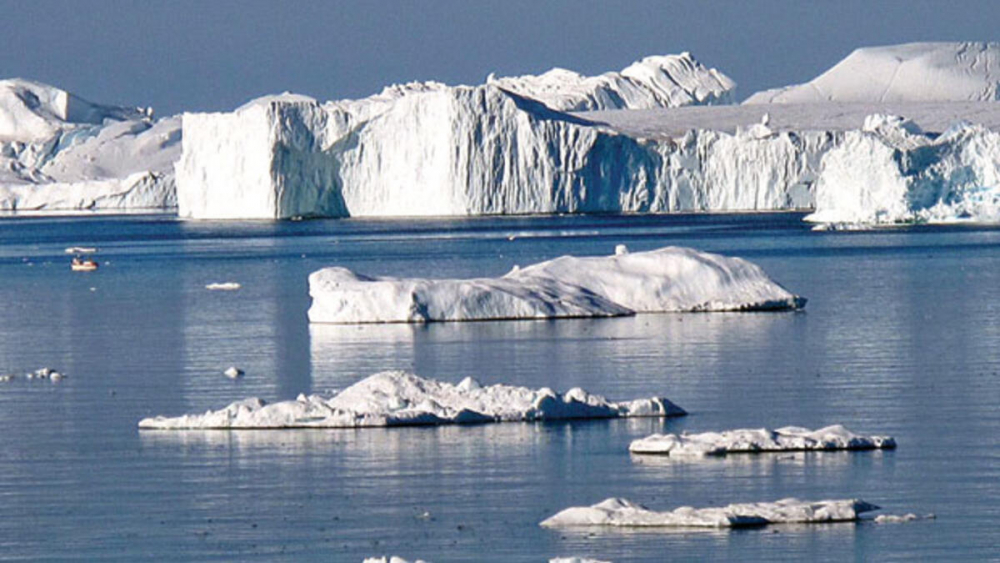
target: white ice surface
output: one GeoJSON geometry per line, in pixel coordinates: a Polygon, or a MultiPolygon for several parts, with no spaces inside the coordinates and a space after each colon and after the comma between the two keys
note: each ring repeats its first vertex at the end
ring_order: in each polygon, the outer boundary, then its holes
{"type": "Polygon", "coordinates": [[[237,282],[214,282],[205,285],[206,289],[211,290],[228,291],[232,291],[239,290],[242,286],[237,282]]]}
{"type": "Polygon", "coordinates": [[[734,504],[723,507],[703,508],[681,507],[669,512],[652,511],[641,505],[619,498],[609,498],[593,506],[568,508],[541,522],[541,526],[551,527],[605,526],[628,527],[745,527],[771,524],[845,522],[857,520],[861,513],[876,510],[880,507],[859,500],[830,500],[811,502],[790,498],[773,502],[734,504]]]}
{"type": "Polygon", "coordinates": [[[687,52],[677,55],[651,56],[636,62],[619,72],[610,72],[591,77],[557,67],[536,77],[531,75],[499,78],[489,76],[487,83],[542,102],[551,108],[562,111],[586,111],[616,109],[640,109],[733,103],[734,82],[718,70],[706,68],[687,52]]]}
{"type": "Polygon", "coordinates": [[[685,412],[665,398],[653,398],[613,403],[576,387],[561,395],[547,388],[535,389],[504,385],[482,386],[470,377],[457,384],[445,383],[398,371],[380,373],[370,376],[329,398],[300,395],[297,399],[269,404],[258,398],[244,399],[219,410],[199,415],[147,418],[139,421],[139,427],[149,429],[253,429],[276,428],[343,428],[554,420],[596,418],[680,416],[685,412]]]}
{"type": "Polygon", "coordinates": [[[945,101],[1000,101],[1000,44],[979,42],[929,42],[862,48],[856,50],[837,64],[813,80],[804,84],[758,92],[747,99],[744,104],[835,102],[945,101]]]}
{"type": "Polygon", "coordinates": [[[397,556],[383,556],[381,557],[369,557],[364,559],[363,563],[430,563],[420,559],[411,561],[397,556]]]}
{"type": "Polygon", "coordinates": [[[823,157],[821,171],[816,181],[815,212],[805,219],[819,223],[870,226],[913,223],[1000,222],[1000,132],[976,125],[960,124],[937,136],[924,134],[908,120],[898,116],[877,115],[869,117],[862,130],[847,132],[842,143],[823,157]]]}
{"type": "Polygon", "coordinates": [[[154,121],[150,109],[117,107],[94,104],[55,87],[24,80],[0,80],[0,210],[80,210],[165,209],[177,206],[172,168],[180,153],[180,121],[177,117],[154,121]]]}
{"type": "Polygon", "coordinates": [[[893,449],[896,445],[895,439],[887,436],[867,436],[856,434],[839,425],[814,430],[797,427],[786,427],[775,430],[767,429],[742,429],[720,432],[710,432],[695,434],[656,434],[631,442],[629,452],[641,454],[667,454],[673,456],[698,456],[725,455],[729,453],[747,453],[793,451],[893,449]]]}
{"type": "Polygon", "coordinates": [[[308,312],[310,321],[316,323],[376,323],[617,316],[639,313],[796,309],[804,306],[806,300],[790,293],[767,276],[761,268],[740,258],[722,256],[679,247],[668,247],[646,252],[626,252],[610,256],[584,257],[565,256],[514,270],[499,278],[443,279],[372,277],[357,274],[343,267],[325,268],[309,275],[310,294],[314,300],[308,312]]]}

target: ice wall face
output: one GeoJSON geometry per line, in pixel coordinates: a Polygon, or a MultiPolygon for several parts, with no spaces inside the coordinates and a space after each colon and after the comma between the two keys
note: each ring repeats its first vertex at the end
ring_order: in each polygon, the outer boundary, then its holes
{"type": "Polygon", "coordinates": [[[735,102],[733,94],[736,84],[728,77],[714,68],[707,68],[686,52],[679,55],[651,56],[636,62],[619,72],[610,72],[594,77],[587,77],[572,71],[556,68],[541,75],[498,78],[489,77],[488,83],[539,101],[552,108],[562,111],[590,111],[616,109],[641,109],[695,105],[729,104],[735,102]]]}
{"type": "Polygon", "coordinates": [[[750,104],[771,103],[863,102],[1000,100],[1000,43],[966,42],[917,43],[857,49],[832,68],[808,83],[759,92],[749,97],[744,103],[750,104]]]}
{"type": "Polygon", "coordinates": [[[24,80],[0,80],[0,210],[160,209],[176,206],[172,166],[180,151],[180,121],[176,119],[152,120],[151,110],[108,106],[93,104],[57,88],[24,80]]]}
{"type": "Polygon", "coordinates": [[[872,116],[861,131],[848,131],[842,144],[823,157],[821,173],[816,184],[816,211],[805,219],[818,223],[856,225],[885,225],[909,223],[935,223],[965,221],[994,223],[1000,220],[1000,133],[977,126],[960,124],[940,136],[925,135],[902,118],[891,116],[872,116]]]}
{"type": "Polygon", "coordinates": [[[365,100],[321,104],[299,98],[267,98],[228,114],[186,114],[184,149],[177,170],[179,214],[196,218],[284,218],[300,215],[333,216],[428,216],[576,212],[657,212],[703,210],[767,210],[811,207],[812,185],[822,153],[836,142],[836,134],[820,132],[775,133],[762,124],[732,132],[697,130],[675,139],[643,139],[626,135],[490,84],[479,86],[407,85],[365,100]]]}

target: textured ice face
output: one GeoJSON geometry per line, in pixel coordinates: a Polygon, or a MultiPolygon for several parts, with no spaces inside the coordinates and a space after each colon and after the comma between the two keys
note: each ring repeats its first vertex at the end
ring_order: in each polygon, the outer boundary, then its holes
{"type": "Polygon", "coordinates": [[[733,453],[748,453],[769,452],[892,449],[897,445],[893,438],[885,436],[867,436],[856,434],[839,425],[813,430],[797,427],[786,427],[775,430],[765,429],[743,429],[720,432],[709,432],[697,434],[656,434],[631,442],[629,452],[641,454],[661,454],[673,456],[712,456],[733,453]]]}
{"type": "Polygon", "coordinates": [[[1000,223],[1000,133],[978,126],[959,124],[938,137],[926,135],[907,126],[904,119],[873,118],[864,130],[847,132],[842,143],[824,156],[816,187],[816,209],[806,219],[817,223],[871,226],[916,223],[975,222],[1000,223]]]}
{"type": "Polygon", "coordinates": [[[772,280],[757,266],[744,260],[674,246],[647,252],[618,252],[613,256],[591,257],[566,256],[514,270],[502,277],[461,280],[440,280],[367,277],[336,266],[310,274],[310,292],[313,302],[308,314],[311,322],[348,323],[418,322],[618,316],[642,313],[695,311],[784,310],[803,307],[806,300],[790,293],[772,280]]]}
{"type": "Polygon", "coordinates": [[[977,42],[930,42],[857,49],[839,63],[808,83],[759,92],[749,97],[744,104],[775,103],[850,102],[942,101],[1000,100],[1000,44],[977,42]]]}
{"type": "Polygon", "coordinates": [[[857,520],[860,514],[879,509],[879,507],[857,499],[810,502],[791,498],[772,502],[733,504],[724,507],[702,508],[682,507],[666,512],[657,512],[627,500],[618,498],[610,498],[592,506],[568,508],[541,522],[542,527],[607,526],[630,527],[747,527],[771,524],[844,522],[857,520]]]}
{"type": "Polygon", "coordinates": [[[368,377],[330,398],[300,395],[296,400],[269,404],[257,398],[244,399],[217,411],[209,411],[201,415],[187,415],[173,418],[160,416],[141,420],[138,427],[152,429],[253,429],[276,428],[342,428],[553,420],[630,417],[663,417],[684,415],[684,411],[666,399],[656,397],[622,402],[612,402],[576,387],[561,395],[547,388],[535,389],[505,385],[482,386],[472,378],[453,384],[422,378],[406,372],[383,372],[368,377]]]}

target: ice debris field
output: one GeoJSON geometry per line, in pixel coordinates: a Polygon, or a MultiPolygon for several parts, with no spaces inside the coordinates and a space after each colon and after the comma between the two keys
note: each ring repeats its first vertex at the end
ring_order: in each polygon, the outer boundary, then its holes
{"type": "Polygon", "coordinates": [[[273,429],[284,428],[347,428],[478,423],[632,417],[667,417],[685,415],[685,411],[664,398],[654,397],[621,402],[613,402],[578,388],[559,394],[548,388],[534,389],[498,384],[484,387],[472,378],[466,378],[456,385],[423,378],[410,373],[394,371],[373,374],[328,399],[317,395],[300,395],[297,399],[269,404],[257,397],[235,402],[220,410],[176,417],[158,416],[141,420],[137,425],[143,429],[273,429]]]}
{"type": "Polygon", "coordinates": [[[717,456],[735,453],[781,452],[786,451],[818,451],[894,449],[897,442],[890,436],[868,436],[856,434],[838,424],[815,430],[790,426],[777,429],[742,429],[719,432],[708,432],[696,434],[655,434],[632,442],[629,447],[630,452],[638,454],[660,454],[674,456],[717,456]]]}
{"type": "Polygon", "coordinates": [[[723,528],[754,527],[774,524],[850,522],[858,520],[861,514],[879,509],[879,507],[858,499],[840,500],[828,500],[812,502],[791,498],[770,502],[748,503],[706,508],[681,507],[672,511],[658,512],[622,498],[610,498],[591,506],[568,508],[542,521],[540,525],[544,527],[612,526],[619,527],[704,527],[723,528]]]}
{"type": "Polygon", "coordinates": [[[314,300],[308,312],[310,321],[316,323],[377,323],[622,316],[646,312],[792,310],[804,307],[806,300],[789,292],[768,277],[760,267],[743,259],[701,252],[689,248],[668,247],[653,251],[630,253],[624,245],[619,245],[615,255],[596,257],[565,256],[514,270],[501,277],[460,280],[445,279],[437,280],[364,276],[342,267],[325,268],[309,275],[310,294],[314,300]]]}
{"type": "Polygon", "coordinates": [[[293,93],[260,97],[228,113],[192,113],[155,120],[150,110],[95,105],[60,89],[24,80],[0,82],[0,210],[175,210],[182,217],[210,219],[274,219],[302,217],[438,216],[535,213],[813,210],[812,222],[859,227],[902,224],[1000,221],[998,72],[1000,43],[919,43],[859,49],[811,82],[757,93],[736,106],[735,85],[722,71],[704,66],[689,54],[645,57],[620,71],[590,77],[560,68],[536,76],[490,77],[481,85],[451,86],[431,81],[391,86],[368,98],[323,102],[293,93]]]}

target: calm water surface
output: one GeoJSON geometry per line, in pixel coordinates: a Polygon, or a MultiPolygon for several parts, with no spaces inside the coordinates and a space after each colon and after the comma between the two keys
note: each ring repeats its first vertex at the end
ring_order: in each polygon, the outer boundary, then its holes
{"type": "Polygon", "coordinates": [[[867,233],[812,233],[794,213],[756,216],[556,217],[447,220],[250,223],[185,222],[165,217],[0,219],[0,372],[23,372],[49,365],[70,375],[60,383],[20,379],[0,385],[0,560],[291,560],[360,561],[366,556],[393,554],[432,561],[544,561],[573,554],[620,562],[679,560],[983,560],[1000,557],[1000,298],[1000,229],[912,229],[867,233]],[[673,244],[750,258],[790,289],[811,299],[803,313],[651,315],[620,319],[370,326],[309,326],[307,274],[334,263],[367,273],[430,277],[500,275],[513,267],[564,254],[608,254],[618,242],[640,251],[673,244]],[[471,374],[481,381],[567,389],[576,385],[617,399],[662,394],[690,411],[684,419],[368,430],[139,433],[135,423],[144,416],[202,411],[253,395],[273,400],[338,389],[383,369],[403,369],[453,382],[471,374]],[[891,513],[935,513],[938,519],[897,525],[853,524],[775,527],[743,531],[553,531],[536,523],[564,507],[595,503],[610,496],[623,496],[656,509],[798,498],[864,498],[891,513]],[[752,426],[835,424],[898,437],[897,452],[742,456],[699,462],[628,456],[628,441],[656,431],[700,431],[752,426]],[[64,247],[97,245],[102,267],[94,274],[71,274],[64,247]],[[237,292],[207,291],[206,283],[241,282],[237,292]],[[232,382],[220,373],[231,364],[247,370],[243,379],[232,382]]]}

